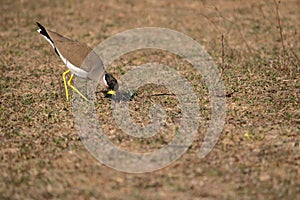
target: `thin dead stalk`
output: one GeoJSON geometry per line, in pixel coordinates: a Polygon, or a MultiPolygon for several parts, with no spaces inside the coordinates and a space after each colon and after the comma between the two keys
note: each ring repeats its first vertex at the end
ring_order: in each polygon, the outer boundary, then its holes
{"type": "Polygon", "coordinates": [[[279,29],[281,41],[282,48],[283,50],[283,55],[282,60],[283,58],[283,63],[281,64],[285,65],[286,62],[285,61],[286,48],[284,43],[283,30],[282,26],[281,21],[279,10],[279,8],[280,0],[277,3],[277,0],[274,0],[275,6],[276,4],[276,9],[277,21],[279,29]]]}
{"type": "Polygon", "coordinates": [[[222,71],[224,71],[225,67],[225,57],[224,42],[224,36],[223,33],[221,37],[222,51],[222,71]]]}
{"type": "Polygon", "coordinates": [[[241,30],[242,30],[239,25],[234,22],[231,20],[230,20],[221,14],[221,13],[217,7],[215,7],[215,9],[219,16],[226,21],[227,21],[236,28],[236,29],[239,33],[245,44],[249,54],[253,55],[252,56],[254,55],[250,46],[248,43],[248,42],[243,33],[241,30]]]}

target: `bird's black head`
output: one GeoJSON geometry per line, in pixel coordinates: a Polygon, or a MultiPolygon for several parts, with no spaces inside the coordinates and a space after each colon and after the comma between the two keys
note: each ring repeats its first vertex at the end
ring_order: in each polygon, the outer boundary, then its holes
{"type": "Polygon", "coordinates": [[[109,91],[108,90],[108,94],[115,94],[115,93],[119,88],[117,80],[114,78],[112,74],[106,73],[104,77],[105,83],[109,91]]]}

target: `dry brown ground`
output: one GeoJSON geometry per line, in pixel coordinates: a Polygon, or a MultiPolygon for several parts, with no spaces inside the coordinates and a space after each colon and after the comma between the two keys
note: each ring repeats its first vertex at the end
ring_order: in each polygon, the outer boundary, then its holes
{"type": "MultiPolygon", "coordinates": [[[[274,1],[221,1],[217,0],[205,1],[165,1],[151,0],[143,1],[125,0],[83,1],[79,0],[55,1],[15,1],[1,0],[0,48],[1,54],[0,97],[0,132],[1,136],[0,153],[0,199],[295,199],[300,193],[300,159],[299,155],[300,125],[300,68],[299,64],[300,50],[300,3],[296,0],[285,0],[279,6],[280,17],[282,25],[285,53],[283,50],[276,13],[276,7],[274,1]],[[228,111],[225,126],[219,141],[211,153],[203,159],[198,159],[197,153],[205,133],[210,114],[205,108],[208,103],[207,95],[199,74],[194,73],[191,67],[187,67],[183,64],[174,67],[191,82],[195,91],[204,96],[199,104],[204,121],[193,144],[186,154],[166,168],[151,173],[141,174],[129,174],[116,171],[101,164],[89,154],[82,144],[74,125],[72,114],[72,103],[65,100],[62,84],[61,74],[65,68],[49,46],[38,34],[34,23],[36,19],[48,27],[67,36],[94,46],[116,33],[133,28],[151,26],[170,28],[187,34],[203,45],[221,67],[222,55],[221,35],[224,34],[224,62],[223,78],[226,85],[228,111]],[[249,138],[244,137],[245,132],[249,134],[249,138]]],[[[139,150],[150,148],[156,149],[169,142],[173,133],[166,131],[146,142],[134,140],[124,134],[116,128],[109,110],[110,100],[99,95],[99,116],[112,141],[124,148],[139,150]]],[[[151,103],[161,101],[164,107],[169,108],[168,131],[177,118],[176,99],[164,97],[149,100],[147,95],[151,90],[151,86],[146,86],[133,101],[137,106],[130,112],[137,122],[147,123],[147,116],[143,115],[151,103]]],[[[131,66],[154,60],[174,66],[175,55],[154,51],[141,51],[129,55],[115,62],[109,71],[119,77],[131,66]]],[[[156,88],[152,93],[159,92],[156,88]]]]}

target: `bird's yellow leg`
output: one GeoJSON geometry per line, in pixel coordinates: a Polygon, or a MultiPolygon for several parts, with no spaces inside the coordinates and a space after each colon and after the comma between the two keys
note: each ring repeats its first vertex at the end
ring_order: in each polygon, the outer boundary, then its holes
{"type": "Polygon", "coordinates": [[[68,85],[76,92],[87,101],[89,100],[76,88],[72,85],[71,86],[71,82],[74,76],[74,75],[73,73],[68,81],[68,85]]]}
{"type": "Polygon", "coordinates": [[[67,85],[66,76],[69,72],[70,74],[70,70],[68,70],[64,72],[63,75],[64,86],[66,95],[66,98],[68,101],[69,97],[67,85]]]}

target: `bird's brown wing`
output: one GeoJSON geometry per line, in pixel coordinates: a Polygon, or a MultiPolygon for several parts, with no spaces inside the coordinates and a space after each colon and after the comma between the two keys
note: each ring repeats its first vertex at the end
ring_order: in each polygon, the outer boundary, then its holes
{"type": "Polygon", "coordinates": [[[91,80],[100,81],[98,80],[97,80],[105,71],[103,64],[101,60],[97,54],[89,47],[86,44],[75,41],[74,41],[59,34],[50,30],[47,30],[47,31],[55,46],[63,57],[64,57],[70,62],[77,67],[81,68],[86,71],[88,72],[88,78],[93,79],[91,80]]]}

